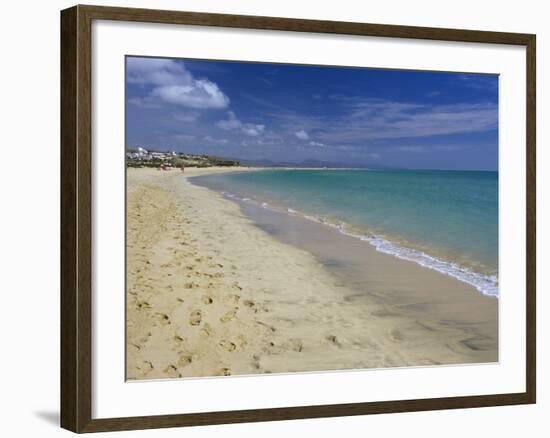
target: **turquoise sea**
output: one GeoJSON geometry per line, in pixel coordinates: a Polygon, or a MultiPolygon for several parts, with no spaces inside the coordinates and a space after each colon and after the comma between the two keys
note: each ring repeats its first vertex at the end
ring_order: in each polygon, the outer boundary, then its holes
{"type": "Polygon", "coordinates": [[[306,170],[267,169],[262,171],[208,175],[192,178],[193,182],[223,193],[228,198],[237,198],[241,201],[256,203],[267,209],[282,211],[337,228],[343,233],[365,241],[379,250],[441,272],[473,285],[483,294],[498,296],[498,172],[484,171],[342,170],[315,169],[306,170]]]}

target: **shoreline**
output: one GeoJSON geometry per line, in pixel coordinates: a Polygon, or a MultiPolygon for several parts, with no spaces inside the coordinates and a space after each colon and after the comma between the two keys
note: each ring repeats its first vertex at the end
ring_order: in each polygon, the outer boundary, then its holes
{"type": "MultiPolygon", "coordinates": [[[[235,202],[243,207],[245,203],[254,203],[258,206],[274,212],[283,212],[292,216],[298,216],[303,219],[323,225],[337,230],[344,235],[358,239],[371,245],[378,251],[406,261],[415,263],[423,268],[430,269],[451,277],[473,287],[481,294],[498,299],[499,295],[498,277],[492,273],[480,273],[455,261],[445,259],[439,256],[427,253],[424,249],[418,249],[413,246],[385,236],[374,233],[370,230],[361,229],[341,220],[331,220],[324,217],[310,214],[277,204],[269,199],[257,199],[253,196],[233,193],[224,189],[220,191],[218,187],[211,185],[209,181],[203,182],[201,178],[207,175],[192,175],[189,181],[198,186],[212,190],[229,200],[235,202]],[[192,180],[198,177],[196,181],[192,180]]],[[[274,170],[303,170],[300,168],[278,168],[274,170]]],[[[317,170],[357,170],[356,169],[319,169],[317,170]]],[[[271,168],[253,168],[259,171],[269,170],[271,168]]]]}
{"type": "MultiPolygon", "coordinates": [[[[259,227],[233,202],[212,191],[188,182],[189,177],[216,172],[255,171],[251,168],[207,168],[165,172],[147,169],[128,169],[128,225],[127,374],[129,379],[145,379],[389,367],[494,362],[498,360],[498,302],[447,276],[379,252],[367,245],[365,265],[378,271],[369,279],[367,291],[345,285],[346,271],[333,272],[310,251],[291,244],[259,227]],[[396,268],[406,272],[404,284],[387,287],[396,268]],[[407,286],[416,281],[427,285],[407,286]]],[[[334,231],[335,239],[346,237],[334,231]]],[[[315,228],[308,224],[309,234],[315,228]]]]}

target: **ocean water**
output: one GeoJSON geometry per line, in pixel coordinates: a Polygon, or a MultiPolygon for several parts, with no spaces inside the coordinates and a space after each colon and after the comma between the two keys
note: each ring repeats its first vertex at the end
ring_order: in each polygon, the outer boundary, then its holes
{"type": "Polygon", "coordinates": [[[379,250],[441,272],[473,285],[483,294],[498,296],[498,173],[485,171],[331,170],[317,169],[305,170],[267,169],[262,171],[208,175],[193,178],[193,182],[223,193],[226,197],[257,203],[265,208],[280,211],[337,228],[343,233],[364,241],[379,250]]]}

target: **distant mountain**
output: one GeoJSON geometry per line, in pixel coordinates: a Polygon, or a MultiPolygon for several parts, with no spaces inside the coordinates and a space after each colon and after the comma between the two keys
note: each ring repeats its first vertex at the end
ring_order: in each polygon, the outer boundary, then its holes
{"type": "Polygon", "coordinates": [[[178,162],[177,166],[184,164],[187,166],[207,167],[212,166],[238,166],[239,164],[254,167],[287,167],[310,168],[347,168],[370,169],[397,169],[394,167],[383,166],[375,163],[367,163],[339,162],[325,161],[312,158],[306,159],[298,162],[292,161],[278,161],[267,159],[246,159],[231,157],[219,157],[203,154],[198,154],[183,152],[153,150],[148,148],[138,147],[134,148],[127,148],[127,157],[128,165],[140,167],[147,166],[158,166],[159,161],[178,162]]]}
{"type": "Polygon", "coordinates": [[[239,159],[239,160],[243,165],[263,167],[293,167],[316,168],[352,168],[375,169],[386,169],[387,167],[373,164],[355,163],[348,163],[324,161],[315,159],[307,159],[299,162],[277,161],[266,159],[249,160],[239,159]]]}

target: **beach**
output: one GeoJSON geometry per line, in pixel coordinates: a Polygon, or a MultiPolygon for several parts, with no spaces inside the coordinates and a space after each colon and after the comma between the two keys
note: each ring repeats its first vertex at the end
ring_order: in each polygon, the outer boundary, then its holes
{"type": "Polygon", "coordinates": [[[482,295],[473,287],[452,277],[378,251],[369,244],[314,223],[291,217],[293,230],[300,229],[300,239],[269,233],[269,222],[278,220],[272,213],[256,211],[258,224],[253,219],[255,213],[216,192],[192,183],[188,177],[221,172],[250,171],[255,169],[229,167],[162,171],[154,169],[127,169],[127,379],[134,380],[415,366],[498,362],[498,298],[482,295]],[[351,252],[350,263],[360,263],[361,281],[349,281],[344,262],[351,252]],[[331,269],[330,252],[338,255],[339,264],[331,269]]]}

